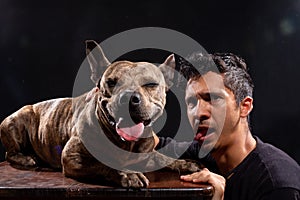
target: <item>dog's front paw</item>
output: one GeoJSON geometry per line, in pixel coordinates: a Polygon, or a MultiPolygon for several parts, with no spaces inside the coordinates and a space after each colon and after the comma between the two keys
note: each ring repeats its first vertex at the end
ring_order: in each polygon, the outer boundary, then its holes
{"type": "Polygon", "coordinates": [[[191,161],[186,161],[186,167],[187,171],[192,172],[202,171],[200,170],[204,167],[199,166],[197,163],[191,161]]]}
{"type": "Polygon", "coordinates": [[[121,177],[121,183],[122,187],[127,187],[136,188],[147,187],[149,185],[149,181],[145,175],[141,173],[132,173],[122,172],[120,173],[121,177]]]}
{"type": "Polygon", "coordinates": [[[13,155],[7,154],[6,160],[11,163],[15,165],[19,165],[24,167],[25,168],[32,168],[37,166],[36,161],[30,156],[26,156],[21,153],[16,153],[18,154],[11,154],[13,155]]]}
{"type": "Polygon", "coordinates": [[[199,171],[204,167],[202,167],[195,162],[193,161],[184,160],[178,159],[180,160],[177,160],[173,163],[171,167],[174,169],[181,170],[179,171],[186,172],[195,172],[199,171]]]}

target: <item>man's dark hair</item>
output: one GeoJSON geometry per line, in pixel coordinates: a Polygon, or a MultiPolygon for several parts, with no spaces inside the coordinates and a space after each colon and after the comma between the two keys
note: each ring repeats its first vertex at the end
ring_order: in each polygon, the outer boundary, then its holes
{"type": "Polygon", "coordinates": [[[195,53],[185,59],[177,55],[175,58],[178,69],[183,76],[186,80],[195,79],[205,74],[210,71],[222,74],[224,75],[224,82],[225,86],[231,90],[234,94],[237,105],[239,105],[244,98],[248,96],[252,97],[254,85],[252,80],[248,72],[248,69],[244,59],[232,53],[216,53],[212,54],[202,53],[195,53]]]}

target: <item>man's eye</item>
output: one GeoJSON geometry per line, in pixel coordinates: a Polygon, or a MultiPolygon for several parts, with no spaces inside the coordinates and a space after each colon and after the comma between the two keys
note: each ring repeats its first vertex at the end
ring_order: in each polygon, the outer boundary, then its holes
{"type": "Polygon", "coordinates": [[[191,97],[187,99],[186,102],[188,107],[191,108],[195,107],[197,104],[197,100],[198,102],[197,98],[193,97],[191,97]]]}
{"type": "Polygon", "coordinates": [[[107,86],[110,88],[115,87],[116,86],[116,82],[117,81],[113,80],[110,79],[106,81],[107,86]]]}
{"type": "Polygon", "coordinates": [[[149,82],[151,83],[147,83],[143,85],[143,87],[147,87],[152,88],[156,87],[160,84],[153,82],[149,82]]]}
{"type": "Polygon", "coordinates": [[[210,98],[209,96],[210,100],[210,101],[214,102],[222,99],[223,98],[219,95],[214,94],[210,94],[210,98]]]}

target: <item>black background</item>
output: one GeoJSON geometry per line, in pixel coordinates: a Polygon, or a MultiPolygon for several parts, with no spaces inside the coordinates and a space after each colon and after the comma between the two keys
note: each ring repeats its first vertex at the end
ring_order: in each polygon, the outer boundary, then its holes
{"type": "Polygon", "coordinates": [[[242,56],[247,62],[255,84],[254,101],[254,109],[251,116],[253,133],[270,143],[282,149],[300,163],[300,105],[299,85],[300,59],[300,0],[279,0],[225,1],[210,0],[186,1],[115,1],[110,0],[98,1],[45,1],[1,0],[0,5],[0,64],[1,98],[0,117],[1,121],[7,116],[24,105],[47,99],[72,95],[73,84],[78,70],[85,57],[84,41],[89,38],[100,42],[120,32],[134,28],[151,26],[169,28],[187,35],[195,40],[209,52],[232,52],[242,56]]]}

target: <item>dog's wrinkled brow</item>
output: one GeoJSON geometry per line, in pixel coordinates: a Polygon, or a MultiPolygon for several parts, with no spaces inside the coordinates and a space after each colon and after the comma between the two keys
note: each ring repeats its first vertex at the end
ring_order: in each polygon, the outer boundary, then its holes
{"type": "Polygon", "coordinates": [[[143,83],[157,83],[158,85],[158,83],[157,79],[154,78],[150,76],[146,77],[143,78],[143,83]]]}

